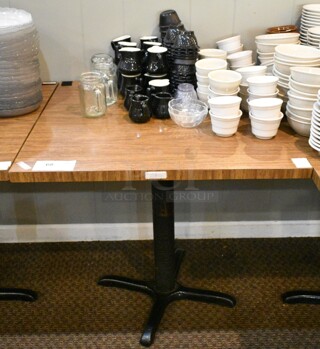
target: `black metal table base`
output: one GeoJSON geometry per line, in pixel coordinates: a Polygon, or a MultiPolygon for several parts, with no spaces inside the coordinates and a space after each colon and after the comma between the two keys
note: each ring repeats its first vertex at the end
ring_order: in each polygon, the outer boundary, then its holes
{"type": "Polygon", "coordinates": [[[33,302],[33,301],[37,300],[37,295],[34,291],[26,289],[14,288],[0,288],[0,301],[10,301],[14,300],[21,301],[33,302]]]}
{"type": "Polygon", "coordinates": [[[145,346],[150,346],[153,342],[156,331],[167,306],[170,302],[183,299],[210,303],[228,307],[233,307],[236,303],[235,299],[231,296],[223,293],[185,287],[177,282],[177,277],[184,254],[183,250],[175,248],[174,219],[174,181],[161,181],[159,182],[152,182],[152,187],[153,235],[155,271],[155,277],[153,282],[149,282],[118,276],[109,275],[101,278],[98,282],[99,285],[104,286],[117,287],[140,292],[147,294],[152,297],[154,302],[151,311],[140,340],[140,343],[145,346]]]}
{"type": "MultiPolygon", "coordinates": [[[[109,275],[101,278],[97,283],[102,286],[116,287],[141,292],[147,294],[153,298],[153,304],[147,321],[140,340],[140,344],[147,347],[153,343],[154,337],[163,315],[168,304],[177,300],[189,300],[210,303],[231,308],[235,306],[236,300],[231,296],[224,293],[186,287],[176,282],[174,289],[166,293],[158,292],[154,283],[118,276],[109,275]]],[[[183,257],[184,251],[178,248],[175,253],[176,259],[176,274],[178,274],[183,257]]]]}
{"type": "Polygon", "coordinates": [[[284,303],[291,304],[320,304],[320,291],[297,290],[296,290],[292,291],[290,291],[283,294],[282,297],[284,303]]]}

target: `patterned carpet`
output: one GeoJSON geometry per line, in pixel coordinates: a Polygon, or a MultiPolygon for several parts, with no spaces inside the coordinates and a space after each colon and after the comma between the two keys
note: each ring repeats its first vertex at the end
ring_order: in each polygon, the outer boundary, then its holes
{"type": "MultiPolygon", "coordinates": [[[[186,301],[173,302],[169,305],[160,325],[152,349],[173,349],[179,348],[248,349],[316,349],[320,348],[320,305],[284,305],[281,301],[281,293],[295,288],[320,289],[320,239],[315,238],[289,239],[178,240],[178,245],[187,251],[179,276],[180,282],[186,286],[203,288],[229,293],[237,298],[237,306],[231,309],[209,304],[186,301]]],[[[151,304],[151,299],[146,295],[113,288],[100,287],[96,283],[100,276],[107,274],[116,274],[143,279],[153,279],[153,260],[152,241],[51,243],[27,244],[0,244],[0,286],[5,287],[15,287],[30,288],[38,292],[39,298],[35,303],[16,302],[12,301],[0,302],[0,349],[102,349],[143,348],[139,343],[141,332],[151,304]]]]}

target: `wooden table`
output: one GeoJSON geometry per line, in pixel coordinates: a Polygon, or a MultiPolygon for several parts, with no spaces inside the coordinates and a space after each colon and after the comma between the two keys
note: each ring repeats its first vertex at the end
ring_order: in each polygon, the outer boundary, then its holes
{"type": "Polygon", "coordinates": [[[7,167],[0,170],[0,181],[9,181],[8,170],[33,127],[49,100],[58,85],[55,83],[53,84],[42,85],[43,99],[38,109],[31,113],[25,115],[14,117],[0,117],[0,128],[1,132],[0,143],[0,163],[8,163],[7,167]]]}
{"type": "MultiPolygon", "coordinates": [[[[0,143],[0,164],[6,165],[0,168],[0,181],[8,181],[9,179],[8,170],[16,157],[24,142],[27,138],[32,129],[51,97],[57,87],[57,83],[52,83],[48,84],[43,84],[42,87],[43,99],[38,109],[31,113],[25,115],[14,117],[0,117],[0,128],[1,132],[0,143]]],[[[16,288],[0,288],[0,300],[11,300],[34,301],[37,299],[37,294],[32,290],[16,288]]]]}
{"type": "Polygon", "coordinates": [[[209,302],[233,308],[236,302],[232,296],[218,292],[190,289],[177,283],[177,275],[184,251],[175,249],[174,232],[174,204],[172,199],[174,180],[272,179],[301,179],[312,178],[314,172],[312,166],[296,166],[292,159],[306,158],[316,164],[319,160],[318,153],[311,149],[306,138],[296,135],[284,121],[276,137],[271,140],[259,140],[252,135],[248,118],[242,118],[237,134],[229,138],[216,137],[212,132],[209,117],[197,128],[185,129],[176,125],[170,120],[152,120],[145,124],[135,124],[130,121],[121,101],[110,107],[104,117],[94,119],[82,118],[80,113],[77,83],[72,86],[59,86],[19,153],[9,172],[9,179],[13,182],[72,182],[95,181],[150,181],[153,195],[154,250],[155,260],[155,279],[153,283],[110,275],[100,278],[99,285],[120,287],[149,294],[154,300],[152,310],[139,343],[147,346],[151,345],[156,330],[168,303],[178,299],[188,299],[209,302]],[[61,168],[60,160],[69,163],[76,165],[71,168],[61,168]],[[45,162],[36,171],[34,167],[39,160],[45,162]],[[29,171],[17,164],[21,161],[30,167],[29,171]]]}

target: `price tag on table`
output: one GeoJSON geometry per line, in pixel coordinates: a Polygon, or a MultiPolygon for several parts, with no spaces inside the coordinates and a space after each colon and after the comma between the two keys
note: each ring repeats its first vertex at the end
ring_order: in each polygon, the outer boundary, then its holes
{"type": "Polygon", "coordinates": [[[5,171],[8,170],[11,165],[11,161],[4,161],[0,162],[0,169],[1,171],[5,171]]]}
{"type": "Polygon", "coordinates": [[[291,159],[293,163],[294,163],[297,168],[312,168],[312,166],[308,160],[307,158],[293,158],[291,159]]]}
{"type": "Polygon", "coordinates": [[[60,161],[46,160],[44,161],[37,161],[34,166],[33,165],[32,171],[42,172],[46,171],[50,172],[73,171],[74,168],[76,163],[76,160],[68,161],[60,161]]]}

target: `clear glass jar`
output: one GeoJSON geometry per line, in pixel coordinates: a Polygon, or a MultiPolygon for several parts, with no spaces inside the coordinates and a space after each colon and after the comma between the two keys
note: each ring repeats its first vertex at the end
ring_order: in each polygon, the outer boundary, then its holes
{"type": "Polygon", "coordinates": [[[106,111],[106,106],[105,99],[106,101],[105,92],[105,86],[103,76],[98,72],[86,72],[81,74],[79,87],[80,101],[81,110],[82,116],[87,117],[98,117],[104,115],[106,111]]]}
{"type": "Polygon", "coordinates": [[[107,54],[101,53],[96,53],[91,58],[91,70],[93,71],[100,72],[103,76],[105,86],[106,90],[106,105],[110,105],[114,104],[117,100],[118,95],[117,76],[117,70],[116,66],[113,62],[113,58],[107,54]]]}

